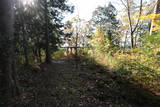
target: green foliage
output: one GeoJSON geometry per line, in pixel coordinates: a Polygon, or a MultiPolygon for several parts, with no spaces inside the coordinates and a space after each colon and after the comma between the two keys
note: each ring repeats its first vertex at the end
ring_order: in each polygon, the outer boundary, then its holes
{"type": "Polygon", "coordinates": [[[97,30],[96,34],[93,37],[91,41],[91,45],[93,48],[93,50],[89,50],[88,53],[88,54],[92,56],[92,60],[95,59],[96,63],[100,64],[117,73],[117,75],[119,75],[123,77],[136,84],[141,84],[145,87],[153,90],[156,91],[160,88],[159,85],[160,81],[159,77],[160,79],[160,33],[155,33],[152,35],[143,35],[142,38],[142,46],[143,47],[139,48],[124,50],[120,50],[110,43],[108,39],[103,36],[103,32],[100,32],[100,30],[97,30]],[[112,53],[113,54],[108,54],[108,53],[112,53]]]}
{"type": "Polygon", "coordinates": [[[108,39],[106,38],[97,37],[93,37],[91,43],[92,43],[92,47],[96,50],[94,51],[98,51],[104,53],[109,52],[110,47],[110,43],[108,39]]]}
{"type": "Polygon", "coordinates": [[[73,12],[73,6],[68,5],[66,1],[67,0],[61,0],[63,1],[57,0],[58,1],[48,0],[39,0],[33,1],[35,5],[30,4],[26,5],[23,5],[22,1],[18,0],[15,0],[14,4],[15,6],[15,42],[14,40],[17,56],[18,57],[25,57],[19,59],[24,59],[24,60],[19,62],[23,63],[31,64],[33,63],[35,59],[30,57],[34,57],[40,62],[44,59],[42,55],[41,56],[42,52],[45,52],[46,56],[46,57],[51,55],[48,55],[54,52],[58,49],[58,47],[61,42],[60,37],[64,36],[64,34],[62,30],[63,25],[62,21],[64,17],[63,14],[65,12],[73,12]]]}
{"type": "Polygon", "coordinates": [[[115,44],[119,44],[119,36],[118,36],[120,32],[119,30],[120,26],[119,20],[117,19],[116,18],[117,14],[117,10],[116,9],[111,3],[111,2],[107,5],[109,6],[105,6],[96,8],[96,9],[93,13],[93,15],[91,21],[93,23],[94,27],[101,27],[101,29],[106,37],[108,37],[109,40],[115,44]]]}
{"type": "Polygon", "coordinates": [[[153,35],[145,35],[142,37],[143,47],[146,47],[150,49],[151,48],[158,48],[160,45],[160,32],[156,32],[158,33],[154,33],[153,35]]]}
{"type": "Polygon", "coordinates": [[[90,41],[90,44],[92,48],[93,48],[95,52],[98,52],[104,54],[110,54],[114,52],[117,48],[117,46],[112,43],[104,34],[104,33],[101,29],[101,27],[97,27],[96,34],[93,36],[92,37],[90,41]]]}

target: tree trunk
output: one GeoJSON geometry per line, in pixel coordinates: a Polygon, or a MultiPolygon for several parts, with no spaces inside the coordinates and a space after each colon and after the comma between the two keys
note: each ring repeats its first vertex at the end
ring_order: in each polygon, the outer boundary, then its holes
{"type": "MultiPolygon", "coordinates": [[[[126,5],[125,2],[122,0],[121,0],[122,4],[126,7],[127,11],[128,18],[129,22],[130,29],[131,43],[131,48],[135,48],[134,43],[134,34],[136,30],[139,25],[140,19],[138,18],[138,20],[136,24],[135,23],[135,27],[133,27],[132,17],[131,19],[132,15],[131,17],[131,8],[130,1],[128,0],[126,0],[126,5]]],[[[142,3],[143,5],[143,0],[140,0],[139,12],[139,16],[138,17],[141,17],[142,13],[142,5],[143,7],[142,3]]]]}
{"type": "Polygon", "coordinates": [[[39,46],[38,51],[39,61],[41,64],[42,60],[41,49],[39,46]]]}
{"type": "Polygon", "coordinates": [[[1,90],[3,93],[2,97],[6,97],[4,98],[3,99],[7,101],[11,99],[14,96],[18,94],[17,82],[16,75],[14,51],[14,42],[13,44],[14,38],[13,29],[14,17],[13,4],[13,0],[0,0],[0,12],[1,16],[0,19],[0,70],[2,74],[1,82],[0,86],[2,90],[1,90]]]}
{"type": "MultiPolygon", "coordinates": [[[[23,46],[24,50],[25,62],[25,66],[28,66],[29,64],[28,51],[28,49],[26,37],[24,37],[24,48],[23,46]]],[[[26,36],[25,34],[24,36],[26,36]]]]}
{"type": "Polygon", "coordinates": [[[134,45],[134,33],[131,32],[131,48],[135,48],[134,45]]]}
{"type": "Polygon", "coordinates": [[[78,68],[78,34],[79,36],[78,32],[76,35],[75,48],[75,57],[76,69],[78,68]]]}
{"type": "Polygon", "coordinates": [[[112,34],[110,30],[109,30],[108,34],[108,38],[110,41],[111,43],[112,41],[112,34]]]}
{"type": "Polygon", "coordinates": [[[127,30],[125,37],[124,45],[124,49],[126,49],[126,45],[127,41],[128,32],[127,30]]]}
{"type": "MultiPolygon", "coordinates": [[[[160,0],[155,0],[156,4],[154,10],[155,15],[156,14],[160,14],[160,0]]],[[[151,22],[150,33],[151,36],[152,34],[154,26],[155,27],[157,27],[153,24],[155,20],[154,18],[151,22]]]]}
{"type": "Polygon", "coordinates": [[[41,51],[40,40],[38,36],[37,38],[37,45],[36,49],[37,47],[38,60],[41,64],[42,60],[42,57],[41,59],[42,54],[41,56],[41,51]]]}
{"type": "Polygon", "coordinates": [[[136,34],[136,36],[134,38],[134,48],[138,47],[137,46],[137,38],[138,34],[136,34]]]}
{"type": "Polygon", "coordinates": [[[49,22],[48,17],[48,10],[47,6],[48,8],[47,4],[47,0],[45,0],[45,34],[46,44],[45,48],[46,58],[46,62],[49,63],[51,62],[50,47],[49,44],[49,38],[48,27],[48,22],[49,24],[48,20],[49,22]]]}

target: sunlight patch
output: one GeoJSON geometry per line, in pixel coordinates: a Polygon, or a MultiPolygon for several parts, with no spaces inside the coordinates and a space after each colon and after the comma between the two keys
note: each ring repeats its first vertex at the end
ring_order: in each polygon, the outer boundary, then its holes
{"type": "Polygon", "coordinates": [[[20,0],[22,1],[24,5],[30,5],[34,4],[34,0],[20,0]]]}

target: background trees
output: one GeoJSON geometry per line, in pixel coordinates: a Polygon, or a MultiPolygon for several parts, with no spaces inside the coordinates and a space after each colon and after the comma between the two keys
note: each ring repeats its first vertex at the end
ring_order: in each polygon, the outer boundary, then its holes
{"type": "Polygon", "coordinates": [[[0,21],[0,75],[0,87],[1,87],[0,91],[1,96],[0,100],[4,100],[9,99],[13,96],[17,95],[19,91],[18,81],[17,76],[16,69],[23,64],[26,66],[35,64],[35,63],[44,61],[44,58],[47,63],[51,62],[51,55],[57,48],[59,42],[60,44],[60,40],[59,37],[63,34],[62,30],[63,24],[60,22],[64,19],[63,13],[68,12],[72,12],[73,10],[73,6],[70,6],[66,4],[66,0],[36,0],[31,2],[33,3],[29,4],[25,4],[20,0],[15,0],[13,3],[13,0],[1,0],[0,3],[0,8],[1,6],[0,13],[1,14],[0,21]],[[44,57],[45,54],[45,59],[44,57]],[[5,97],[7,98],[2,98],[5,97]]]}
{"type": "Polygon", "coordinates": [[[16,22],[15,26],[16,30],[15,35],[17,39],[16,41],[17,43],[16,47],[17,46],[16,50],[18,55],[23,56],[19,58],[21,58],[25,60],[21,62],[26,64],[24,65],[29,65],[30,63],[37,62],[41,62],[45,54],[45,61],[47,62],[51,62],[51,56],[52,52],[56,50],[58,45],[59,42],[60,44],[60,36],[63,35],[62,29],[63,25],[61,22],[63,19],[63,13],[66,12],[72,12],[74,7],[66,5],[66,1],[65,0],[61,1],[57,0],[55,1],[51,0],[47,1],[39,0],[33,2],[35,3],[31,4],[28,4],[24,5],[21,1],[17,0],[15,3],[16,9],[15,7],[16,15],[16,22]]]}
{"type": "MultiPolygon", "coordinates": [[[[1,15],[0,20],[0,82],[2,87],[0,91],[2,96],[6,96],[7,99],[12,96],[16,95],[19,91],[18,81],[17,76],[16,69],[24,68],[31,71],[43,71],[45,69],[41,65],[47,66],[44,64],[40,64],[47,61],[47,65],[51,65],[53,52],[60,49],[61,46],[66,46],[62,43],[67,43],[67,46],[73,46],[76,50],[75,49],[76,61],[76,65],[78,65],[78,60],[82,60],[78,57],[78,47],[86,48],[85,51],[83,49],[83,55],[88,57],[89,55],[95,59],[98,63],[103,64],[112,70],[117,71],[123,72],[130,71],[130,75],[126,75],[137,79],[141,78],[140,82],[144,85],[148,84],[155,85],[149,82],[155,81],[152,77],[158,79],[159,75],[156,71],[160,71],[159,64],[159,50],[160,52],[159,45],[160,38],[158,33],[153,33],[153,35],[148,35],[149,29],[153,29],[157,32],[159,31],[159,14],[151,14],[154,6],[149,11],[145,9],[151,5],[146,3],[141,0],[138,3],[133,0],[120,0],[123,5],[125,10],[121,15],[121,17],[118,17],[118,13],[115,7],[110,2],[107,7],[106,5],[97,7],[93,13],[92,19],[88,21],[81,19],[79,15],[70,20],[65,24],[61,21],[64,19],[64,13],[69,12],[73,13],[73,6],[68,5],[66,0],[36,0],[29,4],[25,4],[19,0],[15,0],[15,3],[11,0],[1,0],[0,5],[1,9],[0,10],[1,15]],[[146,79],[151,80],[147,83],[143,77],[148,78],[146,79]],[[125,45],[121,45],[123,40],[125,45]],[[143,20],[147,18],[150,20],[143,20]],[[153,27],[151,26],[151,19],[152,23],[153,27]],[[38,68],[35,70],[35,66],[38,68]],[[124,48],[119,49],[124,46],[124,48]]],[[[61,54],[64,58],[63,50],[60,50],[61,54]]],[[[87,65],[84,62],[83,65],[87,65]]]]}
{"type": "Polygon", "coordinates": [[[116,17],[117,15],[117,11],[115,7],[111,4],[111,2],[107,5],[109,6],[99,7],[93,12],[93,15],[91,20],[93,23],[94,27],[101,27],[99,28],[103,29],[103,31],[105,34],[109,39],[111,41],[115,44],[119,44],[119,36],[118,38],[119,32],[120,23],[119,21],[116,17]]]}

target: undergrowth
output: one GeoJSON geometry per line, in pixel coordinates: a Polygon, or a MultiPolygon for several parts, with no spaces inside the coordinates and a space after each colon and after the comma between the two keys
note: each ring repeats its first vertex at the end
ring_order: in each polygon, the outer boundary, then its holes
{"type": "Polygon", "coordinates": [[[100,48],[98,47],[104,45],[104,48],[107,46],[109,46],[106,41],[106,46],[103,44],[105,44],[105,43],[101,44],[100,42],[96,42],[96,39],[92,40],[93,41],[95,40],[94,45],[91,45],[92,49],[88,50],[87,56],[91,57],[93,59],[99,64],[106,67],[111,71],[115,72],[119,75],[123,77],[128,79],[130,82],[134,82],[136,84],[140,84],[144,87],[149,89],[155,92],[158,92],[155,94],[158,94],[160,87],[160,43],[160,36],[158,32],[157,34],[151,35],[144,35],[142,39],[142,42],[143,46],[139,48],[123,50],[117,49],[110,47],[106,48],[109,49],[106,51],[102,48],[100,48]],[[102,49],[103,49],[103,51],[101,50],[102,49]],[[113,51],[108,51],[111,50],[113,51]]]}

